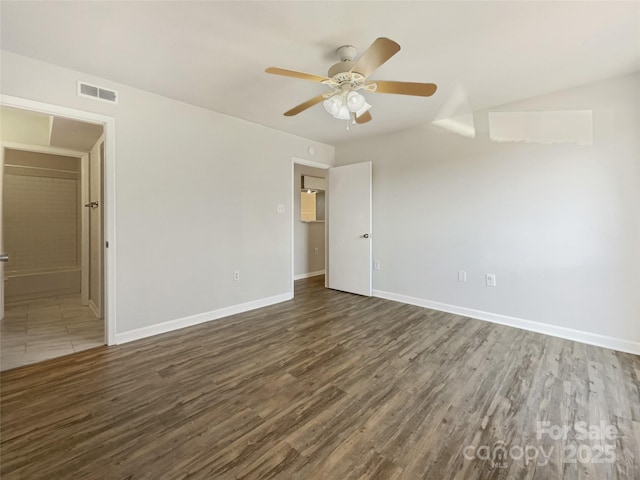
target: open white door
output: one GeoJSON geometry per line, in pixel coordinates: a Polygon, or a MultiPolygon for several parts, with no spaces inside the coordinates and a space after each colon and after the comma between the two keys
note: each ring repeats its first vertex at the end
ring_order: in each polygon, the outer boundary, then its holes
{"type": "Polygon", "coordinates": [[[370,161],[356,164],[330,168],[328,177],[329,229],[329,265],[328,288],[367,296],[371,296],[372,284],[372,244],[371,240],[372,224],[372,189],[371,178],[372,165],[370,161]]]}
{"type": "Polygon", "coordinates": [[[103,318],[103,258],[104,252],[103,219],[104,199],[102,188],[104,149],[104,136],[101,136],[91,151],[89,157],[89,199],[93,207],[89,209],[89,257],[88,261],[89,267],[88,303],[98,318],[103,318]]]}
{"type": "Polygon", "coordinates": [[[4,169],[4,147],[0,146],[0,319],[1,321],[4,317],[4,264],[8,259],[4,251],[4,239],[3,220],[4,216],[3,209],[3,189],[4,185],[3,181],[4,169]]]}

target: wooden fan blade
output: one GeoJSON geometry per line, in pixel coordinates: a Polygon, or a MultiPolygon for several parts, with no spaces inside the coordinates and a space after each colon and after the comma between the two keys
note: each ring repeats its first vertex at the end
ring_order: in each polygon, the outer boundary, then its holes
{"type": "Polygon", "coordinates": [[[321,94],[295,107],[284,113],[285,116],[293,116],[325,100],[325,97],[321,94]]]}
{"type": "Polygon", "coordinates": [[[372,118],[371,114],[367,111],[358,117],[356,117],[356,123],[359,124],[363,124],[368,122],[372,120],[372,118]]]}
{"type": "Polygon", "coordinates": [[[376,81],[374,82],[377,86],[375,93],[380,93],[397,94],[428,97],[434,94],[437,88],[436,84],[427,83],[399,82],[395,81],[376,81]]]}
{"type": "Polygon", "coordinates": [[[326,80],[330,80],[328,77],[291,70],[275,67],[269,67],[265,69],[266,74],[267,73],[279,75],[307,80],[316,82],[320,83],[326,80]]]}
{"type": "Polygon", "coordinates": [[[367,77],[399,51],[401,47],[399,44],[385,37],[381,37],[376,39],[370,47],[365,51],[352,68],[350,72],[355,72],[367,77]]]}

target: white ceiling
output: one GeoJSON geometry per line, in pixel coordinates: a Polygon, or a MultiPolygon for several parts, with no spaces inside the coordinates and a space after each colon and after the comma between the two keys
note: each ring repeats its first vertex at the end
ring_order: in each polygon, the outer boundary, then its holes
{"type": "Polygon", "coordinates": [[[0,106],[0,140],[6,142],[40,146],[47,146],[89,152],[103,133],[103,126],[47,114],[0,106]]]}
{"type": "Polygon", "coordinates": [[[85,151],[90,151],[103,133],[103,125],[95,124],[54,116],[52,122],[50,140],[50,145],[62,148],[85,151]]]}
{"type": "Polygon", "coordinates": [[[335,2],[184,2],[16,2],[3,0],[0,4],[3,49],[95,75],[308,138],[334,144],[357,136],[372,135],[425,123],[441,118],[515,101],[640,70],[640,2],[482,2],[367,2],[363,1],[335,2]],[[374,121],[345,132],[345,122],[333,119],[318,105],[294,117],[281,116],[284,111],[326,90],[321,84],[264,74],[264,68],[272,65],[324,75],[335,61],[334,52],[339,45],[353,44],[362,52],[380,35],[396,40],[403,49],[370,78],[438,83],[439,90],[429,98],[369,94],[374,121]]]}

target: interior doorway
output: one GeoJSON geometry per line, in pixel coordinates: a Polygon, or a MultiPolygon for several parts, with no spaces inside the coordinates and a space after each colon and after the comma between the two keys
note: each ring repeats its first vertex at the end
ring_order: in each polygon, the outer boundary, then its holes
{"type": "MultiPolygon", "coordinates": [[[[327,202],[326,179],[329,166],[316,162],[293,157],[292,163],[292,282],[306,278],[325,276],[327,257],[327,221],[326,210],[327,202]]],[[[295,292],[293,284],[291,292],[295,292]]]]}
{"type": "Polygon", "coordinates": [[[293,157],[291,173],[292,195],[292,260],[291,291],[295,297],[295,280],[310,276],[324,274],[324,287],[371,297],[373,289],[372,258],[373,247],[372,240],[372,162],[362,162],[335,167],[312,161],[293,157]],[[304,242],[296,248],[296,228],[302,211],[298,208],[296,196],[304,195],[304,184],[298,180],[298,175],[302,176],[305,167],[314,167],[309,171],[323,177],[325,219],[324,224],[324,272],[296,273],[296,251],[313,248],[315,254],[315,247],[304,242]]]}
{"type": "Polygon", "coordinates": [[[103,238],[104,224],[103,205],[104,126],[59,116],[2,106],[0,110],[3,174],[1,178],[3,251],[10,256],[3,269],[2,290],[4,302],[4,317],[1,321],[0,336],[2,347],[1,369],[6,370],[106,344],[104,311],[103,238]]]}

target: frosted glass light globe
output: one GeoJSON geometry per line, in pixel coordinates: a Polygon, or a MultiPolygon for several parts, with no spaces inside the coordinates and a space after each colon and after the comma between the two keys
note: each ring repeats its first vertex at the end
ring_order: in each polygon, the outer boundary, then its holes
{"type": "Polygon", "coordinates": [[[347,105],[350,112],[356,112],[360,110],[365,104],[365,99],[362,95],[355,91],[350,91],[347,96],[347,105]]]}
{"type": "Polygon", "coordinates": [[[339,112],[341,105],[340,99],[335,96],[324,100],[323,105],[326,111],[330,114],[334,116],[339,112]]]}

